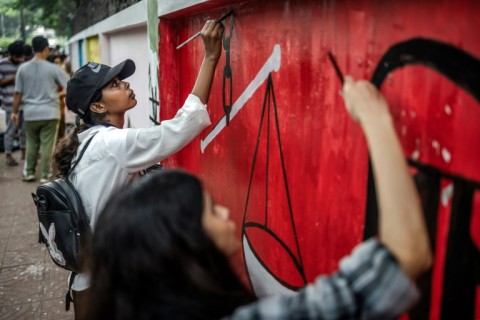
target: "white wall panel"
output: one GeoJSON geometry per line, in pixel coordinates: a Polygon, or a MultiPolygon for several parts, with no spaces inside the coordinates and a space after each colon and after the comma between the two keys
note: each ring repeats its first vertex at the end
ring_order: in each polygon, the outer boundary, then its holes
{"type": "Polygon", "coordinates": [[[133,60],[136,65],[136,73],[127,79],[135,93],[137,101],[137,106],[133,109],[127,112],[125,118],[125,128],[128,123],[128,119],[130,119],[130,126],[136,128],[147,127],[151,127],[153,123],[149,120],[148,99],[148,38],[146,25],[130,29],[124,29],[119,32],[111,33],[103,39],[109,39],[108,44],[108,54],[102,52],[102,57],[108,57],[110,67],[117,64],[128,58],[133,60]]]}

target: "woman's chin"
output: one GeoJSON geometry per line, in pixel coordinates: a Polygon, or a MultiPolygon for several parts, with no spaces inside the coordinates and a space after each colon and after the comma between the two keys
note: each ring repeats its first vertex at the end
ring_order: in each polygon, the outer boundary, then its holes
{"type": "Polygon", "coordinates": [[[224,251],[227,251],[223,253],[227,254],[225,255],[230,258],[234,256],[240,251],[241,247],[241,242],[239,241],[235,241],[235,243],[231,245],[231,247],[224,251]]]}

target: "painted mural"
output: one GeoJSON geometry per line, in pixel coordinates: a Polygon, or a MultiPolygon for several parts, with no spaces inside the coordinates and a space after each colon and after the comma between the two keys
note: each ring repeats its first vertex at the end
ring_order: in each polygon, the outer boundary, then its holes
{"type": "Polygon", "coordinates": [[[161,119],[172,117],[192,88],[203,55],[201,40],[192,41],[177,51],[176,46],[200,30],[205,19],[215,19],[233,9],[233,14],[225,20],[224,53],[219,63],[208,107],[213,125],[180,153],[162,162],[167,167],[183,167],[201,176],[217,201],[230,207],[243,241],[243,254],[237,257],[239,270],[258,296],[276,293],[292,294],[320,274],[336,271],[338,261],[362,240],[377,235],[378,219],[374,184],[365,142],[359,127],[349,119],[338,93],[342,87],[328,58],[328,52],[333,52],[343,73],[371,80],[386,96],[410,167],[420,192],[435,260],[433,268],[418,281],[423,300],[406,317],[413,319],[480,319],[480,127],[477,123],[480,119],[480,3],[473,1],[382,1],[278,1],[268,0],[243,3],[213,1],[205,5],[188,8],[171,16],[161,17],[159,26],[160,88],[161,119]]]}
{"type": "Polygon", "coordinates": [[[147,0],[147,25],[148,35],[149,51],[148,78],[149,108],[150,106],[149,118],[154,126],[159,125],[159,118],[158,83],[158,18],[156,14],[158,11],[158,3],[154,0],[147,0]]]}
{"type": "MultiPolygon", "coordinates": [[[[446,243],[443,273],[438,280],[443,283],[442,292],[441,315],[446,319],[457,318],[474,320],[476,292],[480,282],[480,253],[470,232],[475,193],[480,190],[480,180],[474,177],[464,176],[461,169],[444,165],[434,166],[420,159],[420,153],[416,150],[410,155],[409,164],[417,171],[414,175],[420,193],[425,214],[432,248],[438,253],[436,239],[439,209],[439,205],[448,206],[450,219],[446,243]],[[441,192],[444,196],[441,202],[441,192]],[[441,188],[442,178],[444,187],[441,188]]],[[[480,60],[469,54],[449,44],[429,39],[416,38],[396,44],[389,49],[379,62],[371,80],[379,89],[388,75],[396,69],[413,65],[422,65],[434,70],[470,95],[476,100],[476,104],[480,104],[480,60]]],[[[372,169],[369,167],[367,203],[364,238],[375,236],[378,225],[378,218],[372,169]]],[[[418,280],[424,299],[412,312],[412,319],[425,319],[429,317],[430,303],[429,299],[432,286],[432,271],[418,280]]],[[[443,146],[441,153],[444,164],[449,164],[452,158],[450,150],[443,146]]],[[[446,114],[451,113],[450,106],[444,109],[446,114]]],[[[441,146],[432,142],[432,146],[438,150],[441,146]]],[[[471,155],[478,161],[475,152],[471,155]]]]}

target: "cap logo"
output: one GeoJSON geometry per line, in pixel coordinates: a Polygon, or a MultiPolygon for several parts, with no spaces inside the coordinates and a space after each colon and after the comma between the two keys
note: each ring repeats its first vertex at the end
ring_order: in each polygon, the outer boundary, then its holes
{"type": "Polygon", "coordinates": [[[93,71],[91,72],[98,73],[100,71],[101,67],[101,65],[97,63],[93,62],[90,62],[86,65],[93,71]]]}

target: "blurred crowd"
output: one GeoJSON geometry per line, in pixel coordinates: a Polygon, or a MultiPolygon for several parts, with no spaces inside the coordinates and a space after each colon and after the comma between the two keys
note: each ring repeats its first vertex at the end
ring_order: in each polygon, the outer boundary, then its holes
{"type": "MultiPolygon", "coordinates": [[[[15,93],[18,91],[16,86],[18,69],[27,62],[36,60],[47,61],[53,65],[54,63],[65,74],[67,79],[73,74],[71,67],[69,56],[58,46],[53,47],[48,46],[48,39],[41,37],[36,37],[38,48],[40,38],[47,46],[43,52],[34,51],[33,40],[31,45],[18,40],[10,44],[6,50],[0,52],[0,151],[5,153],[5,159],[7,166],[15,166],[19,165],[19,160],[25,160],[27,144],[26,140],[26,131],[24,121],[24,104],[28,104],[28,101],[20,101],[20,105],[17,125],[11,121],[14,108],[15,93]],[[12,153],[20,149],[21,153],[16,159],[12,153]]],[[[59,85],[54,89],[58,94],[58,103],[60,111],[60,118],[54,140],[56,141],[63,137],[73,125],[71,120],[67,126],[65,120],[66,109],[64,101],[65,93],[65,88],[61,85],[59,81],[55,81],[59,85]]],[[[30,81],[35,86],[35,78],[37,74],[33,73],[24,80],[28,83],[30,81]]],[[[39,145],[37,146],[40,155],[42,151],[39,145]]],[[[45,80],[47,81],[49,75],[45,74],[45,80]]],[[[48,181],[51,177],[43,179],[48,181]]]]}

